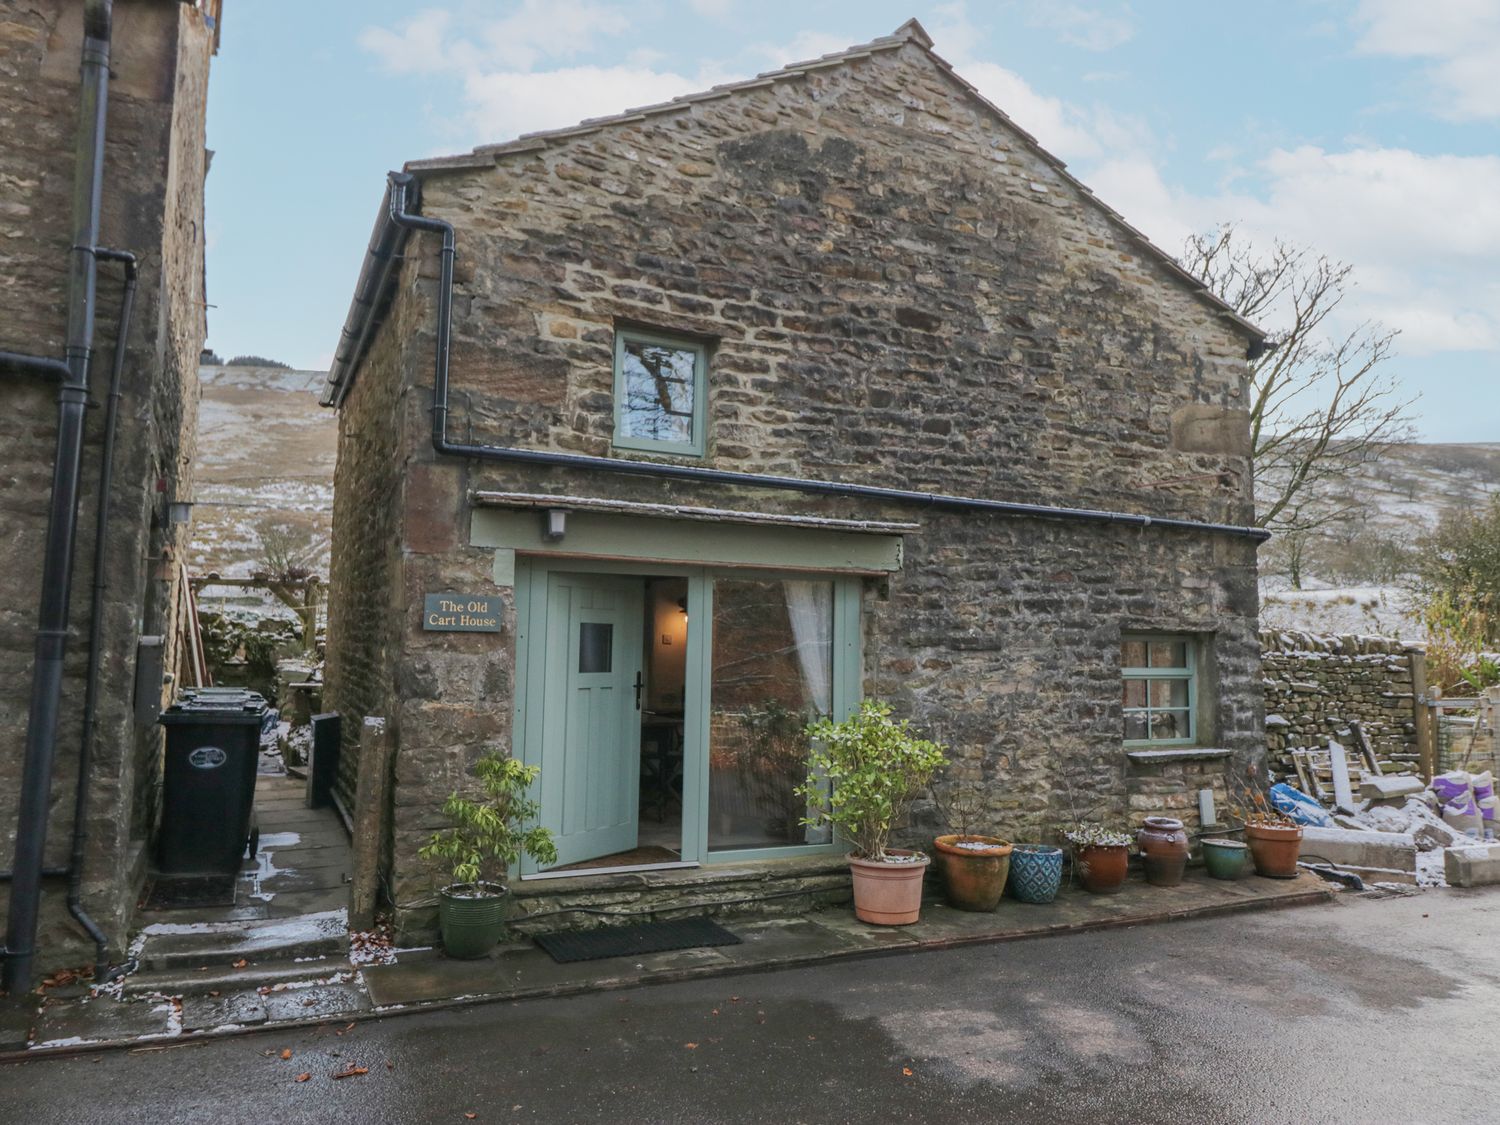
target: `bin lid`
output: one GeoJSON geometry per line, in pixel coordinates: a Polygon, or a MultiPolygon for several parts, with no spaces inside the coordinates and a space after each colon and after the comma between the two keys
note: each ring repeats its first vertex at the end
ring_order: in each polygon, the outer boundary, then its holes
{"type": "Polygon", "coordinates": [[[161,714],[160,721],[166,723],[229,721],[258,721],[267,709],[267,701],[260,693],[240,688],[196,688],[183,690],[174,704],[161,714]]]}

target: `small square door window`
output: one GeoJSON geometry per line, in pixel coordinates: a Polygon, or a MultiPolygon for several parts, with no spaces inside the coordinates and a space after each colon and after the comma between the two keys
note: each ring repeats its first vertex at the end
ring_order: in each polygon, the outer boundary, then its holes
{"type": "Polygon", "coordinates": [[[609,674],[612,670],[612,653],[613,623],[583,622],[580,626],[578,671],[582,674],[609,674]]]}

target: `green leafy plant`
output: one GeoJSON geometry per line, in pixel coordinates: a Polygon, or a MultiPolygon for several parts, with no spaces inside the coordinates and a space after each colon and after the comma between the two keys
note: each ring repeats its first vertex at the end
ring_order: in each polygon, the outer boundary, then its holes
{"type": "Polygon", "coordinates": [[[837,722],[825,718],[807,726],[806,733],[813,741],[809,777],[795,792],[806,801],[811,814],[801,823],[812,826],[832,825],[850,842],[859,858],[883,862],[891,829],[915,797],[947,762],[943,747],[913,735],[906,720],[892,720],[890,705],[867,699],[851,717],[837,722]]]}
{"type": "Polygon", "coordinates": [[[540,768],[493,752],[479,759],[474,766],[484,795],[477,800],[456,792],[445,801],[444,810],[455,826],[434,834],[429,843],[418,850],[421,858],[442,860],[450,865],[454,885],[477,885],[485,875],[511,867],[524,853],[543,865],[556,862],[557,852],[551,832],[542,826],[524,827],[526,822],[535,820],[541,811],[538,803],[525,795],[540,775],[540,768]]]}

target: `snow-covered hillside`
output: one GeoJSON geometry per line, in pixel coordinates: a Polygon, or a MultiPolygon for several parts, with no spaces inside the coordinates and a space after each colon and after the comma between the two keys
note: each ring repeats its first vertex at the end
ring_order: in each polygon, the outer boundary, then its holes
{"type": "Polygon", "coordinates": [[[257,366],[205,366],[200,368],[201,393],[197,447],[193,541],[189,561],[192,573],[244,577],[265,566],[261,532],[277,526],[294,546],[295,562],[326,578],[328,574],[333,480],[337,435],[336,414],[319,406],[316,397],[326,378],[325,372],[257,366]]]}

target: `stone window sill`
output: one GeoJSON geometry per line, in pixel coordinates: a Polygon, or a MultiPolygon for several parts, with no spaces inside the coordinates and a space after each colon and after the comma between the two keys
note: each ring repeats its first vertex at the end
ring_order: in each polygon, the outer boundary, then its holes
{"type": "Polygon", "coordinates": [[[1132,762],[1143,765],[1192,760],[1211,760],[1231,757],[1234,752],[1230,749],[1187,747],[1171,747],[1158,749],[1146,748],[1127,750],[1126,755],[1132,762]]]}

